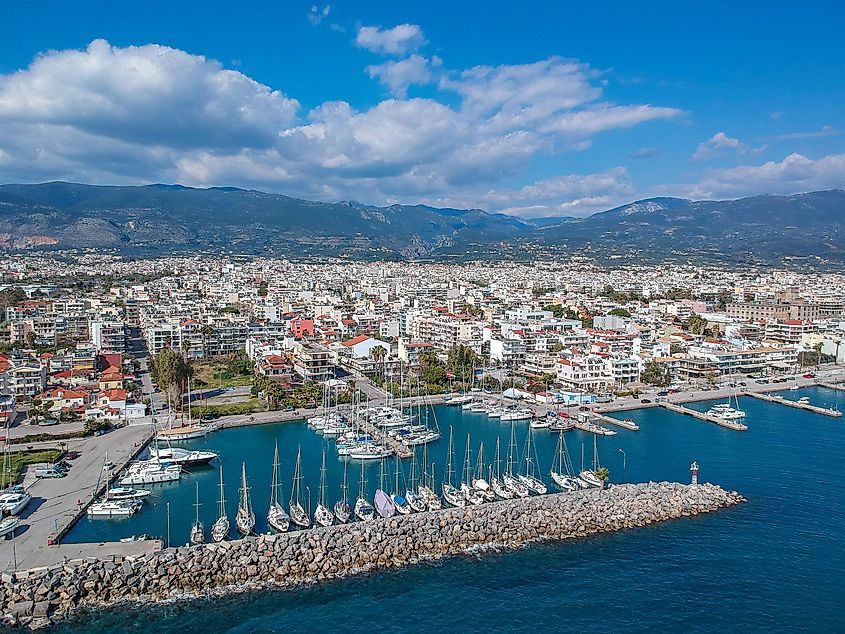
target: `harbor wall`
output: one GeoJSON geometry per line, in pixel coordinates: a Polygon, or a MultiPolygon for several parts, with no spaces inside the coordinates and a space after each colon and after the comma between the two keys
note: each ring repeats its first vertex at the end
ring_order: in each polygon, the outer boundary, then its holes
{"type": "Polygon", "coordinates": [[[710,484],[688,485],[667,482],[618,485],[605,490],[592,489],[384,519],[197,546],[166,549],[136,557],[116,557],[70,561],[65,565],[0,576],[0,607],[5,625],[39,627],[70,617],[79,607],[101,608],[123,602],[151,602],[179,597],[198,597],[231,591],[293,587],[386,568],[395,568],[456,555],[480,548],[511,549],[539,541],[575,539],[713,511],[744,502],[743,496],[710,484]]]}

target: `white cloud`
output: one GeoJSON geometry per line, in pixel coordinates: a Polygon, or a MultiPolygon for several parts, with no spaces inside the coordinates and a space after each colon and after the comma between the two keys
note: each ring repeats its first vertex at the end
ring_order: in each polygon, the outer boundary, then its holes
{"type": "Polygon", "coordinates": [[[829,125],[823,125],[819,130],[788,133],[779,135],[772,137],[776,140],[800,140],[817,138],[821,138],[839,135],[840,131],[829,125]]]}
{"type": "Polygon", "coordinates": [[[329,14],[331,10],[331,6],[327,5],[320,10],[317,5],[312,5],[311,9],[307,16],[309,23],[315,26],[320,24],[329,14]]]}
{"type": "Polygon", "coordinates": [[[400,98],[405,98],[409,85],[418,85],[427,84],[433,81],[432,68],[439,66],[441,62],[436,56],[430,61],[426,58],[415,54],[400,61],[389,61],[379,65],[368,66],[366,70],[370,77],[377,80],[388,88],[393,95],[400,98]]]}
{"type": "Polygon", "coordinates": [[[660,157],[662,155],[662,151],[658,148],[652,147],[642,147],[633,152],[629,154],[629,158],[642,159],[647,159],[660,157]]]}
{"type": "Polygon", "coordinates": [[[772,161],[759,165],[749,165],[726,169],[715,169],[707,171],[697,184],[678,186],[675,190],[690,198],[731,198],[768,193],[783,194],[844,187],[845,183],[845,154],[834,154],[815,160],[794,152],[779,162],[772,161]]]}
{"type": "MultiPolygon", "coordinates": [[[[603,102],[602,74],[579,62],[552,58],[531,64],[478,67],[462,72],[447,72],[439,59],[415,55],[369,67],[366,72],[389,88],[395,96],[360,111],[343,101],[328,101],[304,113],[295,99],[201,56],[158,45],[118,48],[98,39],[84,50],[52,51],[36,58],[28,68],[0,77],[0,179],[5,181],[68,180],[117,183],[178,182],[193,186],[236,185],[325,200],[352,198],[375,203],[422,202],[499,210],[537,207],[554,214],[573,207],[580,211],[634,191],[624,171],[559,177],[524,187],[502,187],[503,180],[518,181],[527,165],[563,151],[588,150],[592,134],[653,119],[675,119],[678,109],[634,104],[614,104],[603,102]],[[409,86],[427,82],[448,93],[437,98],[405,98],[409,86]]],[[[390,37],[374,48],[384,52],[406,50],[409,37],[390,37]]]]}
{"type": "Polygon", "coordinates": [[[403,56],[418,49],[427,42],[419,25],[411,24],[402,24],[386,30],[376,26],[364,26],[359,29],[356,38],[356,44],[374,53],[399,56],[403,56]]]}
{"type": "Polygon", "coordinates": [[[692,160],[709,160],[719,155],[721,151],[727,149],[742,150],[745,146],[738,139],[727,136],[724,132],[720,131],[709,139],[699,144],[692,156],[692,160]]]}

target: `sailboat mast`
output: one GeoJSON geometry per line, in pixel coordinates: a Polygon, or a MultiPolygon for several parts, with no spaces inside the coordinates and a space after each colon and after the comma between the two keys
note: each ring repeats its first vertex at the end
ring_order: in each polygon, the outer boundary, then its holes
{"type": "Polygon", "coordinates": [[[320,505],[325,506],[325,497],[326,475],[326,453],[324,448],[323,450],[321,472],[320,493],[320,505]]]}
{"type": "Polygon", "coordinates": [[[220,517],[224,517],[226,515],[225,506],[225,495],[223,479],[223,469],[221,463],[220,470],[220,481],[219,486],[220,490],[219,513],[220,517]]]}

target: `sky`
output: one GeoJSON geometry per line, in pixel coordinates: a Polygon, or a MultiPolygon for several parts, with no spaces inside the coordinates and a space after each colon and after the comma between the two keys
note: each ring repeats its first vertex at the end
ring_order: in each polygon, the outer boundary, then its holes
{"type": "Polygon", "coordinates": [[[0,182],[72,181],[99,184],[179,183],[194,187],[239,186],[321,201],[356,200],[372,204],[417,203],[501,212],[523,217],[582,216],[646,197],[673,196],[695,199],[726,199],[766,193],[781,194],[845,187],[845,4],[830,2],[607,2],[593,4],[566,2],[335,2],[324,4],[286,0],[244,3],[147,0],[140,3],[5,0],[0,7],[0,182]]]}

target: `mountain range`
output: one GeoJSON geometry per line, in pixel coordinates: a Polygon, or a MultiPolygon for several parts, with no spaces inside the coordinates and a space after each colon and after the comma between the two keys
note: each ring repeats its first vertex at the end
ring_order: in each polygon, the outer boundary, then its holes
{"type": "Polygon", "coordinates": [[[584,218],[526,219],[474,209],[435,208],[423,205],[372,206],[352,201],[333,203],[313,202],[265,192],[225,187],[198,189],[178,185],[106,186],[55,182],[30,185],[0,185],[0,250],[95,248],[133,254],[150,255],[189,251],[267,254],[301,257],[335,256],[359,258],[524,258],[547,254],[579,253],[602,259],[626,260],[693,259],[770,263],[809,258],[845,264],[845,191],[833,190],[783,196],[764,195],[725,201],[695,201],[667,197],[642,200],[584,218]]]}

